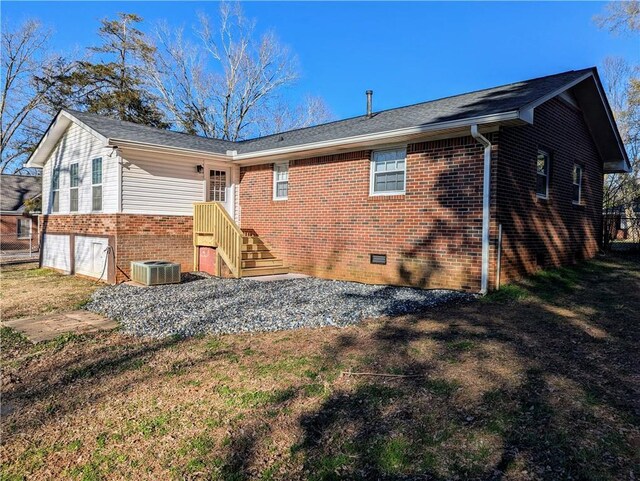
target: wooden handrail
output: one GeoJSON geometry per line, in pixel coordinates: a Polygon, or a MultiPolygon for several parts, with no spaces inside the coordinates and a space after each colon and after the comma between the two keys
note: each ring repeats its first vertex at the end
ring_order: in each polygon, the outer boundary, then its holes
{"type": "Polygon", "coordinates": [[[194,204],[193,226],[194,238],[199,234],[210,235],[212,236],[216,245],[218,255],[222,258],[236,278],[241,278],[242,245],[243,233],[228,213],[222,204],[218,202],[199,202],[194,204]]]}

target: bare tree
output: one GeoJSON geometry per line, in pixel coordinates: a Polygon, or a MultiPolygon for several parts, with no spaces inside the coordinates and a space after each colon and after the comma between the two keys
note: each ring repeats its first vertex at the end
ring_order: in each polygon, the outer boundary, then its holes
{"type": "Polygon", "coordinates": [[[617,232],[616,224],[626,218],[636,228],[640,227],[636,218],[636,209],[640,204],[640,82],[638,78],[638,68],[632,68],[624,59],[617,57],[609,57],[604,60],[602,70],[606,91],[632,166],[632,171],[627,174],[609,174],[605,176],[603,204],[604,210],[604,233],[603,242],[606,248],[617,232]]]}
{"type": "MultiPolygon", "coordinates": [[[[272,31],[257,38],[255,23],[244,16],[239,4],[221,3],[219,21],[215,24],[204,14],[199,15],[199,26],[196,32],[197,42],[186,41],[183,29],[172,30],[165,24],[156,28],[157,50],[154,61],[148,68],[151,83],[157,91],[165,110],[173,117],[169,119],[186,132],[235,141],[275,131],[283,125],[297,126],[309,123],[307,119],[300,121],[300,117],[321,104],[320,100],[308,101],[299,107],[290,108],[281,121],[274,117],[269,122],[266,114],[275,112],[283,103],[279,94],[298,79],[296,60],[287,48],[279,43],[272,31]],[[297,118],[294,123],[288,118],[297,118]]],[[[322,111],[315,108],[316,113],[306,117],[326,121],[328,109],[324,105],[322,111]]]]}
{"type": "Polygon", "coordinates": [[[256,120],[258,125],[259,135],[264,135],[296,129],[308,127],[329,121],[333,118],[331,112],[325,101],[320,97],[308,95],[302,99],[301,103],[293,105],[282,100],[271,102],[269,106],[261,111],[256,120]]]}
{"type": "Polygon", "coordinates": [[[610,2],[606,5],[604,14],[595,16],[594,20],[599,27],[607,29],[613,33],[618,33],[627,32],[631,33],[640,31],[640,2],[637,0],[625,0],[621,1],[614,1],[610,2]]]}
{"type": "Polygon", "coordinates": [[[0,101],[0,125],[1,171],[6,174],[24,170],[23,162],[32,151],[43,134],[49,120],[45,97],[55,84],[55,73],[68,67],[67,63],[60,57],[51,54],[49,50],[50,31],[43,28],[39,21],[29,20],[14,29],[4,23],[2,30],[2,63],[0,101]]]}

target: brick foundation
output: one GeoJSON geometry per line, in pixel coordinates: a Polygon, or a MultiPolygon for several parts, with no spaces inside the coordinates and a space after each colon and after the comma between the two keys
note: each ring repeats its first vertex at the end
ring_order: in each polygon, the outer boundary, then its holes
{"type": "Polygon", "coordinates": [[[115,238],[115,251],[116,261],[115,278],[111,281],[120,282],[128,279],[130,272],[130,262],[135,260],[160,259],[179,263],[183,272],[193,270],[192,218],[187,216],[159,216],[124,214],[83,214],[81,215],[63,215],[41,216],[41,232],[53,234],[58,233],[72,233],[82,235],[111,236],[115,238]]]}

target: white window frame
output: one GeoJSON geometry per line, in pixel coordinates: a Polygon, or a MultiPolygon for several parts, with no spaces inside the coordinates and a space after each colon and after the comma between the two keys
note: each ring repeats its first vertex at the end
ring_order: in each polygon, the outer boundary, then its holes
{"type": "Polygon", "coordinates": [[[279,201],[288,200],[288,194],[289,172],[289,161],[285,162],[274,163],[273,168],[273,201],[279,201]],[[277,188],[278,184],[287,183],[287,196],[278,196],[277,193],[278,189],[277,188]],[[278,167],[286,167],[286,180],[277,180],[278,167]]]}
{"type": "Polygon", "coordinates": [[[92,184],[91,191],[91,212],[102,212],[104,205],[104,187],[103,189],[104,181],[104,164],[103,157],[96,157],[91,159],[91,180],[92,184]],[[100,183],[94,183],[94,161],[100,159],[100,166],[101,170],[100,177],[100,183]],[[100,209],[94,209],[94,189],[99,186],[101,188],[100,203],[100,209]]]}
{"type": "Polygon", "coordinates": [[[79,166],[79,162],[74,162],[69,164],[69,212],[79,212],[79,185],[80,181],[79,166]],[[72,175],[72,169],[75,164],[77,171],[77,185],[75,186],[72,185],[73,178],[72,175]],[[75,210],[72,209],[72,197],[71,193],[75,190],[76,192],[76,200],[77,204],[75,210]]]}
{"type": "Polygon", "coordinates": [[[57,165],[52,168],[51,189],[52,193],[51,200],[50,212],[55,213],[60,213],[60,167],[57,165]],[[57,201],[57,207],[56,204],[56,199],[57,201]]]}
{"type": "Polygon", "coordinates": [[[32,219],[30,218],[18,218],[16,224],[16,233],[17,239],[31,239],[32,237],[32,219]],[[20,226],[22,221],[28,221],[28,235],[21,235],[21,231],[20,226]]]}
{"type": "Polygon", "coordinates": [[[545,199],[545,200],[549,198],[549,182],[552,162],[551,158],[551,154],[547,151],[543,149],[538,149],[536,155],[536,180],[534,188],[536,189],[536,196],[541,199],[545,199]],[[545,183],[545,194],[538,193],[537,188],[537,179],[539,175],[537,168],[537,158],[540,154],[544,154],[547,160],[546,164],[545,183]]]}
{"type": "Polygon", "coordinates": [[[581,205],[583,200],[582,195],[582,186],[584,174],[584,170],[583,166],[577,163],[574,163],[572,174],[572,203],[575,205],[581,205]],[[576,184],[573,178],[576,167],[580,170],[579,182],[576,184]],[[573,199],[573,186],[578,185],[578,199],[577,201],[573,199]]]}
{"type": "MultiPolygon", "coordinates": [[[[370,167],[370,184],[369,195],[372,196],[405,195],[407,186],[406,178],[407,176],[407,169],[406,146],[403,147],[382,149],[373,151],[371,154],[370,167]],[[374,168],[376,161],[375,157],[377,153],[384,152],[388,152],[391,151],[403,151],[404,155],[403,154],[404,161],[403,180],[404,190],[376,192],[375,189],[375,177],[376,173],[374,168]]],[[[394,172],[401,172],[401,170],[400,169],[393,171],[388,171],[383,173],[394,172]]]]}

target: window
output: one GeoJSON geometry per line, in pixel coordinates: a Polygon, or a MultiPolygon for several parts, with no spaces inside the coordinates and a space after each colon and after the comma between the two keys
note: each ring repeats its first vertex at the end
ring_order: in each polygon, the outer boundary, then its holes
{"type": "Polygon", "coordinates": [[[278,164],[274,164],[274,176],[273,199],[276,200],[284,200],[288,199],[288,163],[282,163],[278,164]]]}
{"type": "Polygon", "coordinates": [[[51,209],[52,212],[59,212],[59,204],[60,200],[59,189],[59,178],[60,170],[58,165],[53,168],[52,176],[51,189],[52,187],[51,202],[52,202],[51,209]]]}
{"type": "Polygon", "coordinates": [[[371,166],[370,195],[380,195],[405,194],[406,164],[406,149],[395,149],[394,150],[374,151],[372,157],[371,166]]]}
{"type": "Polygon", "coordinates": [[[19,218],[17,221],[17,239],[31,239],[32,220],[27,218],[19,218]]]}
{"type": "Polygon", "coordinates": [[[549,184],[550,157],[548,153],[544,151],[540,150],[537,155],[537,169],[536,190],[537,196],[544,199],[548,198],[549,184]]]}
{"type": "Polygon", "coordinates": [[[226,171],[210,170],[209,177],[209,200],[213,202],[220,202],[224,203],[226,200],[227,174],[226,171]]]}
{"type": "Polygon", "coordinates": [[[92,161],[92,211],[98,211],[102,210],[102,158],[93,158],[92,161]]]}
{"type": "Polygon", "coordinates": [[[577,164],[574,164],[573,171],[573,183],[572,200],[574,204],[580,204],[582,201],[582,187],[583,167],[577,164]]]}
{"type": "Polygon", "coordinates": [[[70,212],[78,212],[78,188],[79,182],[78,167],[78,163],[70,164],[69,172],[70,182],[70,212]]]}

